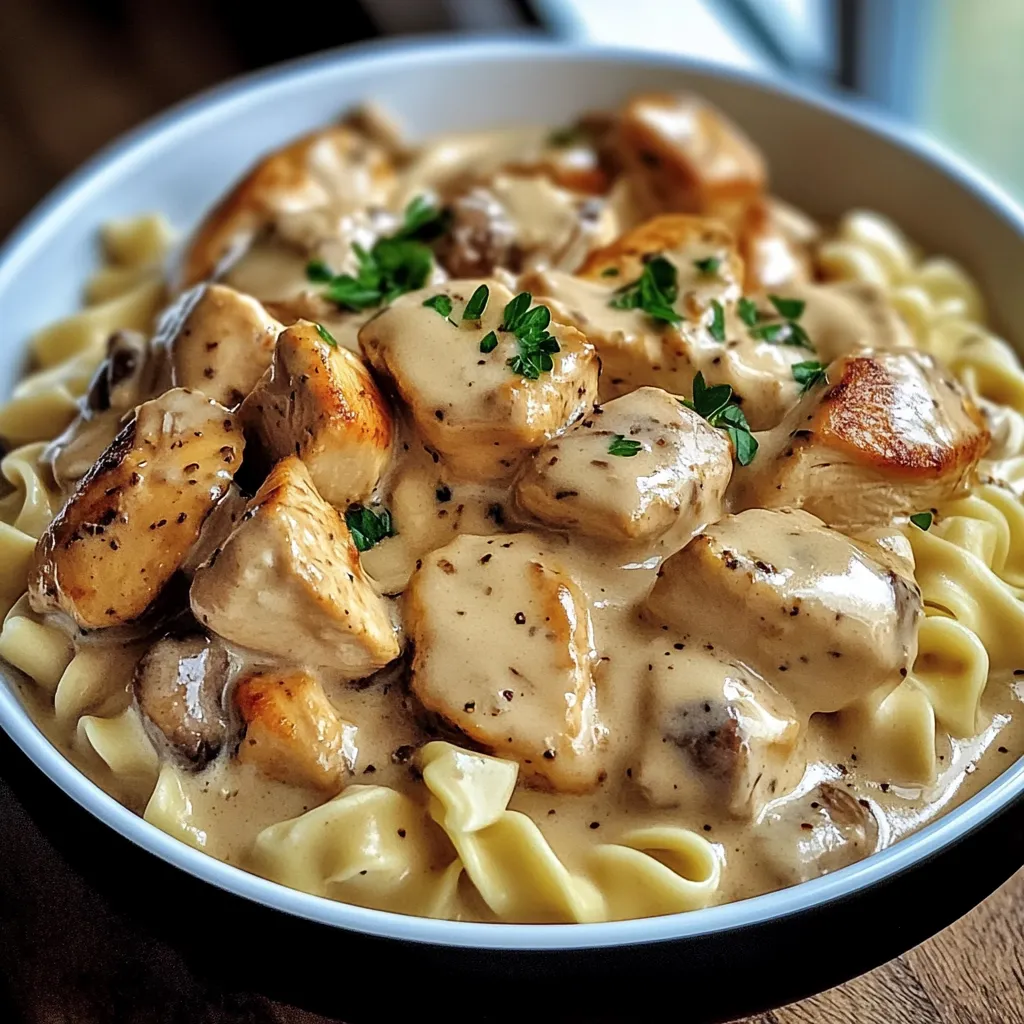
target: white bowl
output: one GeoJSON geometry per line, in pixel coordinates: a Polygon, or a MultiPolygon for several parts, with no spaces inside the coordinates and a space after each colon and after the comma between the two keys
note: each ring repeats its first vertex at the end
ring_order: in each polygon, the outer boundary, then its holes
{"type": "MultiPolygon", "coordinates": [[[[52,194],[11,237],[0,253],[0,384],[9,389],[24,363],[24,340],[35,328],[76,307],[84,279],[95,263],[97,226],[109,219],[158,208],[180,229],[189,229],[209,205],[263,152],[334,117],[353,102],[371,98],[393,111],[414,135],[524,121],[557,124],[583,110],[615,104],[635,89],[693,89],[719,105],[746,129],[766,154],[776,192],[826,221],[857,205],[888,213],[927,248],[956,256],[983,285],[996,324],[1012,338],[1012,325],[1024,322],[1024,289],[1019,287],[1024,215],[1004,194],[958,160],[879,115],[793,88],[665,57],[605,51],[533,41],[438,42],[362,47],[318,56],[248,77],[204,94],[133,132],[98,156],[52,194]]],[[[1014,765],[978,795],[906,840],[847,869],[777,893],[680,915],[594,925],[503,925],[434,921],[348,906],[284,888],[186,847],[125,809],[76,770],[37,730],[8,681],[0,690],[0,725],[41,772],[110,829],[194,878],[296,918],[406,943],[524,953],[502,964],[543,964],[545,956],[558,958],[559,970],[595,970],[614,961],[594,951],[623,951],[640,944],[673,943],[678,982],[681,951],[703,971],[739,965],[753,944],[776,941],[778,922],[839,921],[840,910],[899,886],[935,884],[936,860],[1014,804],[1024,791],[1024,761],[1014,765]]],[[[930,911],[893,938],[880,935],[868,956],[737,1002],[733,992],[720,1005],[756,1005],[835,981],[899,951],[948,918],[930,911]]],[[[951,912],[995,887],[1019,860],[964,882],[940,902],[951,912]]],[[[484,955],[472,961],[484,972],[499,962],[484,955]]]]}

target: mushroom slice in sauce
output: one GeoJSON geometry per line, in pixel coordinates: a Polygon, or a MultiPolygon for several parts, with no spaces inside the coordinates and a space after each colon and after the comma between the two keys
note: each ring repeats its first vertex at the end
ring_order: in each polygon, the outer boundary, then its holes
{"type": "Polygon", "coordinates": [[[84,476],[121,429],[125,415],[154,393],[161,370],[162,352],[152,346],[142,334],[132,331],[118,331],[108,338],[106,357],[95,372],[86,395],[79,401],[81,411],[63,433],[48,445],[44,457],[50,464],[57,484],[64,489],[72,486],[84,476]]]}
{"type": "Polygon", "coordinates": [[[737,304],[741,297],[744,269],[733,234],[716,220],[677,214],[657,216],[633,229],[608,246],[591,253],[576,276],[549,270],[524,275],[520,283],[551,303],[556,316],[582,330],[597,349],[602,362],[601,397],[607,400],[646,385],[661,387],[673,394],[691,395],[694,376],[699,370],[710,384],[731,384],[753,429],[774,426],[795,401],[799,392],[791,366],[810,357],[806,349],[771,343],[751,336],[749,326],[738,317],[737,304]],[[640,307],[621,308],[625,291],[637,283],[655,257],[670,264],[677,294],[667,314],[679,320],[671,324],[640,307]]]}
{"type": "Polygon", "coordinates": [[[302,459],[320,495],[339,508],[366,498],[373,491],[387,463],[393,434],[391,415],[386,402],[365,365],[347,349],[340,347],[314,324],[302,320],[280,333],[272,362],[240,410],[246,426],[258,436],[265,450],[276,460],[292,454],[302,459]]]}
{"type": "Polygon", "coordinates": [[[235,686],[234,702],[243,720],[245,731],[238,748],[238,761],[255,767],[270,778],[289,784],[303,786],[333,794],[339,791],[354,768],[357,757],[357,727],[339,716],[316,678],[306,671],[257,673],[240,679],[235,686]]]}
{"type": "Polygon", "coordinates": [[[481,481],[510,479],[524,457],[583,415],[597,397],[598,361],[594,348],[578,330],[552,321],[546,329],[558,344],[558,351],[550,354],[551,368],[530,379],[508,364],[523,353],[514,332],[502,330],[504,308],[514,295],[498,281],[450,281],[441,287],[403,295],[362,328],[359,341],[375,369],[389,377],[426,443],[440,454],[453,477],[481,481]],[[488,302],[479,320],[463,321],[461,317],[468,302],[481,283],[489,286],[488,302]],[[424,303],[436,293],[450,298],[453,307],[450,319],[424,303]],[[483,352],[480,347],[493,331],[495,348],[483,352]]]}
{"type": "Polygon", "coordinates": [[[762,194],[768,177],[763,157],[746,135],[720,112],[693,94],[647,94],[633,97],[622,111],[616,135],[617,151],[635,192],[645,201],[652,213],[661,211],[707,213],[728,217],[762,194]]]}
{"type": "Polygon", "coordinates": [[[825,383],[815,386],[772,433],[760,439],[761,446],[754,464],[734,476],[735,498],[738,507],[801,507],[842,529],[859,529],[888,523],[895,517],[933,507],[964,492],[990,439],[982,415],[960,386],[938,368],[930,357],[918,353],[874,352],[841,358],[828,366],[825,383]]]}
{"type": "Polygon", "coordinates": [[[754,509],[726,517],[706,530],[664,563],[645,606],[654,617],[687,635],[689,642],[701,643],[750,665],[791,700],[804,720],[815,712],[835,712],[876,690],[893,689],[908,673],[917,653],[917,624],[923,609],[917,585],[873,560],[851,541],[806,512],[754,509]]]}
{"type": "Polygon", "coordinates": [[[348,679],[362,679],[399,656],[399,643],[385,603],[364,574],[347,526],[337,511],[318,494],[303,463],[293,456],[278,463],[250,502],[241,520],[220,549],[196,571],[189,594],[194,615],[209,629],[232,642],[291,663],[329,667],[348,679]]]}
{"type": "Polygon", "coordinates": [[[280,220],[311,213],[353,210],[386,202],[394,186],[394,169],[387,151],[344,124],[307,135],[262,159],[205,218],[185,251],[181,275],[184,288],[213,277],[227,259],[246,247],[260,231],[277,225],[280,220]]]}
{"type": "Polygon", "coordinates": [[[874,853],[878,844],[878,825],[868,803],[835,783],[825,782],[802,794],[777,801],[768,808],[755,829],[755,847],[765,868],[777,877],[781,885],[792,885],[839,870],[874,853]]]}
{"type": "Polygon", "coordinates": [[[545,444],[525,466],[516,483],[516,498],[522,507],[548,525],[621,542],[652,541],[671,531],[672,539],[681,544],[706,523],[721,519],[723,497],[732,472],[732,452],[727,436],[660,388],[641,388],[596,409],[564,435],[545,444]]]}
{"type": "MultiPolygon", "coordinates": [[[[791,704],[749,669],[710,653],[697,643],[690,643],[682,651],[670,650],[670,658],[654,657],[644,678],[644,738],[632,763],[631,776],[653,805],[713,813],[722,809],[739,818],[753,818],[776,792],[784,792],[791,781],[785,773],[796,750],[801,728],[791,704]]],[[[798,776],[805,766],[797,765],[798,776]]]]}
{"type": "Polygon", "coordinates": [[[269,365],[277,336],[283,328],[254,298],[222,285],[211,284],[199,287],[183,297],[180,319],[168,333],[168,358],[172,385],[200,390],[228,408],[237,407],[251,390],[269,365]]]}
{"type": "Polygon", "coordinates": [[[602,767],[599,752],[604,733],[597,716],[597,695],[592,673],[595,656],[588,602],[580,589],[538,538],[526,533],[493,537],[463,536],[426,556],[406,591],[406,621],[414,651],[410,687],[425,707],[497,755],[519,759],[524,776],[558,791],[585,791],[597,784],[602,767]]]}
{"type": "Polygon", "coordinates": [[[35,611],[64,611],[84,630],[124,624],[142,615],[186,559],[209,512],[227,491],[242,457],[245,442],[234,414],[199,392],[175,388],[142,405],[87,474],[38,542],[29,581],[29,598],[35,611]]]}
{"type": "Polygon", "coordinates": [[[202,767],[216,755],[227,738],[228,724],[222,697],[229,668],[227,652],[220,643],[202,635],[180,637],[168,636],[157,641],[140,660],[134,673],[134,687],[137,703],[144,716],[183,758],[197,767],[202,767]]]}

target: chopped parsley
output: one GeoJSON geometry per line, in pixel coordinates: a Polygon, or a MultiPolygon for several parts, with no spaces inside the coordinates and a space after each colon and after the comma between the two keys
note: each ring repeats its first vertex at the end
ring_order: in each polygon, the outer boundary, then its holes
{"type": "Polygon", "coordinates": [[[587,134],[580,125],[569,125],[553,130],[548,136],[547,141],[550,146],[562,148],[582,143],[586,140],[587,134]]]}
{"type": "Polygon", "coordinates": [[[317,332],[322,340],[331,347],[336,348],[338,347],[338,343],[331,333],[322,324],[316,323],[316,328],[317,332]]]}
{"type": "Polygon", "coordinates": [[[306,265],[306,276],[311,282],[326,284],[324,296],[342,308],[358,311],[391,301],[400,295],[424,287],[433,269],[433,254],[425,242],[444,232],[448,222],[447,214],[422,196],[416,196],[406,208],[402,225],[394,235],[380,239],[368,250],[357,243],[352,244],[358,263],[358,273],[333,275],[323,261],[315,260],[306,265]]]}
{"type": "Polygon", "coordinates": [[[720,302],[716,300],[712,300],[711,304],[712,312],[712,321],[709,327],[709,331],[712,337],[717,341],[722,343],[726,340],[724,310],[720,302]]]}
{"type": "Polygon", "coordinates": [[[744,297],[739,300],[737,308],[740,318],[749,329],[749,333],[752,338],[770,343],[804,348],[810,351],[815,351],[805,329],[797,322],[804,311],[806,303],[802,300],[782,297],[774,294],[769,294],[768,298],[780,320],[774,319],[774,315],[761,312],[752,299],[744,297]]]}
{"type": "Polygon", "coordinates": [[[486,354],[491,352],[497,347],[498,341],[497,337],[494,331],[491,331],[481,340],[479,348],[480,352],[486,354]]]}
{"type": "Polygon", "coordinates": [[[385,538],[395,535],[391,513],[384,507],[378,513],[360,504],[351,504],[345,514],[345,521],[358,551],[363,552],[368,551],[385,538]]]}
{"type": "Polygon", "coordinates": [[[641,309],[654,319],[671,324],[678,324],[682,318],[672,307],[678,295],[677,271],[674,265],[663,257],[657,255],[646,263],[640,278],[618,290],[609,305],[619,309],[641,309]]]}
{"type": "Polygon", "coordinates": [[[482,316],[486,308],[489,297],[489,287],[485,284],[481,284],[474,292],[466,306],[462,316],[462,321],[471,320],[479,320],[482,316]]]}
{"type": "Polygon", "coordinates": [[[929,511],[912,514],[909,518],[910,522],[919,528],[924,531],[928,531],[933,521],[933,514],[929,511]]]}
{"type": "Polygon", "coordinates": [[[423,306],[434,309],[438,314],[446,319],[450,317],[453,306],[451,297],[443,293],[432,296],[423,302],[423,306]]]}
{"type": "Polygon", "coordinates": [[[712,276],[717,273],[721,265],[722,261],[719,257],[712,256],[703,259],[695,260],[693,263],[694,267],[703,275],[712,276]]]}
{"type": "Polygon", "coordinates": [[[759,315],[756,304],[750,299],[746,297],[741,297],[738,302],[737,309],[739,317],[744,324],[749,327],[753,327],[758,323],[759,315]]]}
{"type": "Polygon", "coordinates": [[[614,434],[609,444],[607,452],[611,455],[621,457],[633,457],[642,450],[642,446],[641,442],[626,438],[620,434],[614,434]]]}
{"type": "Polygon", "coordinates": [[[805,393],[820,382],[826,381],[826,367],[818,361],[805,361],[791,365],[791,369],[794,380],[801,385],[801,393],[805,393]]]}
{"type": "Polygon", "coordinates": [[[726,384],[707,386],[702,373],[698,372],[693,381],[693,401],[681,399],[682,404],[700,414],[710,425],[724,430],[732,442],[737,462],[742,466],[748,465],[753,459],[758,449],[758,443],[752,433],[742,410],[734,401],[732,387],[726,384]]]}
{"type": "Polygon", "coordinates": [[[769,294],[768,297],[772,305],[781,317],[787,320],[795,321],[799,319],[804,312],[806,304],[803,300],[788,298],[784,298],[774,294],[769,294]]]}
{"type": "MultiPolygon", "coordinates": [[[[550,310],[542,305],[531,308],[532,296],[530,292],[522,292],[515,296],[504,308],[502,325],[498,330],[514,334],[518,344],[518,354],[507,361],[507,365],[516,373],[528,379],[538,379],[541,373],[551,371],[553,367],[552,354],[560,351],[558,341],[546,330],[550,323],[550,310]]],[[[488,339],[488,335],[481,344],[481,352],[488,339]]]]}
{"type": "Polygon", "coordinates": [[[608,267],[601,271],[601,277],[617,277],[620,272],[618,268],[614,267],[608,267]]]}

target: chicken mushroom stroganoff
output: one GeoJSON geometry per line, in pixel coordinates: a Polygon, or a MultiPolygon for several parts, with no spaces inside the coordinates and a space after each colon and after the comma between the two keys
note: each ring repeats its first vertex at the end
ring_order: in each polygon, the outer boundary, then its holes
{"type": "Polygon", "coordinates": [[[764,158],[736,125],[693,95],[644,95],[561,128],[500,130],[407,143],[384,115],[367,108],[262,158],[185,241],[165,276],[168,228],[152,215],[106,226],[106,263],[88,284],[86,309],[32,339],[33,370],[1,411],[3,654],[38,725],[93,780],[159,828],[213,856],[297,889],[362,906],[449,919],[580,923],[672,913],[762,893],[837,870],[893,843],[988,783],[1024,750],[1017,676],[1024,676],[1024,375],[1011,349],[986,329],[979,290],[950,259],[924,256],[885,218],[860,210],[823,226],[771,195],[764,158]]]}

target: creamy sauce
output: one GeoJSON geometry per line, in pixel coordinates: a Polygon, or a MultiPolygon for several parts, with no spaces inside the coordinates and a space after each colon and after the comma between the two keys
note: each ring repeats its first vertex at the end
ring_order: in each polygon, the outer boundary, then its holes
{"type": "MultiPolygon", "coordinates": [[[[292,329],[296,347],[238,373],[264,454],[306,463],[277,490],[259,493],[245,512],[236,487],[207,523],[200,559],[177,566],[194,578],[191,607],[227,653],[227,739],[205,765],[188,764],[150,727],[162,758],[175,760],[207,853],[243,866],[259,831],[323,803],[332,792],[272,776],[239,751],[241,718],[231,696],[239,682],[260,673],[304,672],[311,692],[324,695],[343,727],[347,782],[387,786],[426,802],[415,751],[436,736],[518,760],[521,774],[509,807],[529,815],[570,870],[582,870],[589,849],[637,827],[686,826],[716,844],[725,866],[717,900],[744,898],[832,870],[890,844],[981,788],[1024,749],[1017,695],[1008,672],[994,674],[985,692],[977,736],[951,741],[940,730],[935,780],[907,783],[865,738],[864,718],[913,668],[921,607],[906,543],[891,524],[933,491],[916,491],[906,509],[885,496],[855,541],[804,513],[767,512],[758,506],[811,504],[805,492],[778,503],[765,497],[805,404],[792,367],[806,360],[832,361],[864,346],[885,354],[911,347],[910,337],[886,303],[868,287],[807,283],[782,231],[763,254],[774,287],[805,304],[801,322],[816,349],[759,340],[736,306],[745,284],[736,248],[718,233],[662,240],[655,251],[675,268],[677,323],[658,322],[642,309],[611,305],[644,269],[641,253],[608,243],[636,223],[630,200],[565,191],[544,129],[448,138],[400,156],[393,184],[375,184],[369,210],[332,203],[286,209],[237,257],[222,282],[256,297],[280,321],[316,320],[346,352],[292,329]],[[469,280],[452,279],[436,265],[426,287],[379,310],[342,311],[307,280],[306,263],[321,259],[334,274],[357,274],[353,242],[368,248],[395,230],[407,200],[426,191],[452,200],[476,188],[488,189],[520,260],[469,280]],[[766,431],[753,469],[734,468],[728,438],[674,400],[692,396],[694,374],[731,385],[752,428],[766,431]],[[509,370],[522,347],[502,323],[514,274],[551,312],[557,351],[534,379],[509,370]],[[396,531],[358,556],[334,546],[346,527],[320,496],[389,509],[396,531]],[[376,373],[391,411],[365,397],[377,384],[352,370],[361,401],[339,407],[330,388],[303,390],[314,373],[338,380],[359,353],[376,373]],[[479,319],[462,320],[464,306],[482,282],[490,297],[479,319]],[[366,452],[360,432],[368,415],[389,419],[366,452]],[[451,317],[424,303],[439,294],[451,300],[451,317]],[[270,425],[258,403],[270,394],[279,417],[270,425]]],[[[703,106],[674,109],[654,105],[638,110],[639,124],[718,180],[761,177],[760,158],[732,145],[703,106]]],[[[76,647],[104,664],[103,682],[79,710],[112,716],[132,704],[131,672],[150,642],[126,629],[74,634],[76,647]]],[[[915,377],[912,406],[896,382],[890,419],[874,430],[960,451],[959,392],[940,401],[915,377]]],[[[82,769],[138,812],[149,795],[110,772],[75,732],[75,720],[26,690],[36,720],[82,769]]],[[[82,417],[50,454],[102,449],[145,388],[82,417]]],[[[995,407],[987,411],[1002,459],[1019,456],[1019,424],[995,407]]],[[[337,154],[325,149],[317,181],[338,177],[337,154]]],[[[599,156],[585,146],[578,167],[594,182],[599,156]]],[[[467,916],[490,917],[479,899],[466,899],[467,916]]],[[[100,565],[102,587],[118,587],[117,571],[100,565]]],[[[757,296],[762,321],[778,318],[764,295],[757,296]]],[[[85,473],[80,466],[61,475],[69,485],[85,473]]]]}

